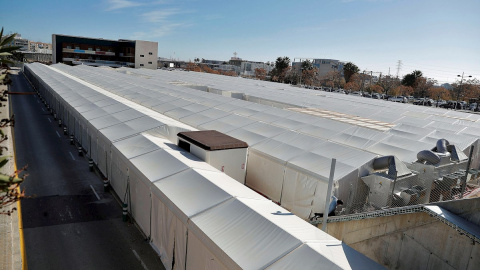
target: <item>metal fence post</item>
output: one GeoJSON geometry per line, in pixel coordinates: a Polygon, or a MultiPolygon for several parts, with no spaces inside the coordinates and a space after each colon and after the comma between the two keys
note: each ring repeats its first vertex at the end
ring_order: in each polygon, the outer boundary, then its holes
{"type": "Polygon", "coordinates": [[[470,167],[472,157],[474,148],[474,145],[471,145],[471,147],[468,160],[467,163],[467,165],[464,177],[461,180],[461,190],[460,199],[462,199],[465,191],[468,174],[470,167]]]}
{"type": "Polygon", "coordinates": [[[326,199],[325,200],[325,205],[323,217],[322,226],[322,230],[326,232],[327,226],[327,222],[329,211],[329,207],[331,198],[331,194],[333,186],[334,173],[335,171],[336,160],[334,157],[332,160],[330,173],[328,186],[326,199]]]}
{"type": "Polygon", "coordinates": [[[390,208],[392,208],[394,201],[394,192],[395,188],[398,175],[398,171],[395,171],[395,175],[393,184],[392,189],[391,196],[390,201],[391,199],[389,206],[390,204],[390,208]]]}

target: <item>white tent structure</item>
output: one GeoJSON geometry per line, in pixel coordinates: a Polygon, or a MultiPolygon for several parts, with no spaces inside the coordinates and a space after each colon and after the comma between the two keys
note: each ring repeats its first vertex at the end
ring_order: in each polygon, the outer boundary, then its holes
{"type": "MultiPolygon", "coordinates": [[[[97,165],[109,177],[112,186],[123,202],[128,204],[130,213],[158,253],[166,269],[283,269],[315,269],[326,266],[332,269],[382,269],[379,265],[357,252],[345,247],[342,243],[291,213],[178,147],[170,140],[172,133],[189,127],[117,97],[116,101],[128,105],[126,109],[108,111],[107,107],[116,106],[114,102],[104,108],[96,105],[99,100],[105,101],[113,98],[108,94],[90,101],[82,95],[93,97],[93,93],[103,94],[101,90],[95,89],[40,64],[25,65],[25,73],[47,103],[63,110],[60,118],[66,122],[70,132],[76,132],[70,124],[78,125],[85,129],[89,140],[77,139],[79,145],[97,150],[97,165]],[[75,100],[86,99],[80,107],[89,109],[78,111],[62,97],[76,96],[75,100]],[[100,113],[97,119],[90,113],[87,120],[83,115],[94,111],[100,113]],[[105,153],[105,165],[101,160],[105,153]],[[307,264],[298,262],[307,259],[307,264]]],[[[119,88],[125,97],[130,90],[119,88]]],[[[84,135],[79,130],[79,138],[84,135]]],[[[110,85],[106,82],[98,85],[110,85]]]]}
{"type": "MultiPolygon", "coordinates": [[[[201,73],[189,72],[116,69],[103,69],[84,66],[71,67],[59,64],[52,67],[100,87],[104,90],[174,119],[199,130],[214,129],[245,141],[250,144],[247,162],[246,185],[260,192],[303,218],[309,218],[322,207],[327,192],[315,192],[317,204],[311,204],[309,210],[303,207],[293,207],[293,205],[307,205],[311,198],[306,199],[301,196],[289,196],[283,197],[284,187],[293,188],[291,178],[299,172],[316,182],[321,191],[328,176],[328,170],[319,170],[300,157],[326,141],[340,149],[344,146],[355,149],[337,158],[337,164],[341,166],[356,158],[357,153],[363,152],[353,167],[337,168],[343,172],[335,173],[335,194],[342,197],[351,192],[358,178],[372,173],[371,162],[376,157],[394,155],[409,166],[417,160],[417,152],[435,147],[435,140],[444,138],[452,142],[468,155],[471,145],[478,145],[478,136],[480,129],[480,116],[439,109],[354,97],[345,95],[308,90],[275,83],[201,73]],[[304,138],[308,145],[291,138],[304,138]],[[297,168],[295,173],[291,172],[293,165],[297,168]],[[296,160],[295,166],[290,160],[296,160]]],[[[472,168],[480,168],[480,147],[476,147],[472,160],[472,168]]],[[[322,155],[329,160],[334,156],[322,155]]]]}

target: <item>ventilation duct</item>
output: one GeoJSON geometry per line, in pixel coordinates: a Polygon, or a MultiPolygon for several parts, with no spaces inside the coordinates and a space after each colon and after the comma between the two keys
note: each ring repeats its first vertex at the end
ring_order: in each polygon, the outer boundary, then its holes
{"type": "Polygon", "coordinates": [[[373,167],[374,172],[361,178],[361,179],[369,190],[365,197],[360,199],[364,202],[368,202],[368,205],[378,209],[385,207],[389,207],[406,205],[408,203],[420,201],[423,203],[426,197],[423,187],[421,188],[412,189],[413,186],[422,186],[417,174],[413,173],[401,160],[394,156],[383,156],[373,160],[372,169],[373,167]],[[402,191],[405,191],[404,199],[399,196],[402,191]],[[394,202],[392,195],[399,200],[394,202]]]}
{"type": "Polygon", "coordinates": [[[436,152],[441,153],[447,153],[447,147],[450,145],[448,141],[444,139],[441,139],[437,141],[436,146],[436,152]]]}
{"type": "Polygon", "coordinates": [[[436,147],[431,150],[426,150],[420,151],[417,155],[418,162],[421,163],[431,165],[444,165],[452,162],[453,161],[460,162],[468,159],[466,155],[457,147],[455,145],[451,145],[446,139],[441,139],[436,142],[436,147]]]}
{"type": "Polygon", "coordinates": [[[467,155],[457,147],[454,145],[448,145],[447,150],[448,148],[448,151],[451,155],[451,159],[458,162],[463,161],[468,159],[467,155]]]}
{"type": "Polygon", "coordinates": [[[382,156],[384,157],[379,157],[374,160],[373,163],[373,169],[376,171],[384,170],[388,169],[387,174],[388,178],[394,179],[396,177],[400,177],[411,174],[411,171],[406,167],[404,163],[394,156],[382,156]]]}
{"type": "Polygon", "coordinates": [[[432,164],[436,164],[440,163],[441,159],[439,155],[436,153],[430,150],[423,150],[418,153],[417,152],[417,156],[418,162],[432,164]]]}

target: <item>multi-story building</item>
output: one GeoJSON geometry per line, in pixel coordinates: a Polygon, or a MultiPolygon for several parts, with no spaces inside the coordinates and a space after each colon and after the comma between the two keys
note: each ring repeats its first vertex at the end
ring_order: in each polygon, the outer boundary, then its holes
{"type": "Polygon", "coordinates": [[[157,69],[158,47],[158,42],[119,39],[118,41],[105,39],[82,37],[52,34],[53,58],[53,63],[63,63],[75,65],[83,64],[85,65],[118,67],[125,66],[139,68],[157,69]]]}
{"type": "Polygon", "coordinates": [[[28,39],[26,39],[22,38],[20,34],[16,34],[16,35],[12,41],[10,42],[9,46],[18,46],[21,48],[18,50],[23,51],[28,51],[29,49],[29,43],[28,39]]]}
{"type": "Polygon", "coordinates": [[[317,69],[317,73],[319,78],[325,77],[328,73],[333,71],[340,72],[341,76],[343,76],[343,70],[344,62],[338,60],[332,59],[298,59],[298,61],[296,61],[292,62],[292,69],[298,71],[300,71],[302,63],[307,60],[311,62],[313,66],[313,67],[317,69]]]}
{"type": "Polygon", "coordinates": [[[273,68],[272,66],[262,62],[243,61],[242,63],[241,61],[240,71],[240,75],[249,77],[251,76],[255,76],[255,70],[258,69],[265,69],[267,75],[273,68]]]}
{"type": "Polygon", "coordinates": [[[263,69],[266,71],[267,75],[273,68],[272,66],[268,64],[263,62],[259,62],[244,60],[241,58],[237,57],[237,53],[234,53],[234,57],[232,57],[229,61],[229,66],[233,67],[233,68],[239,76],[251,77],[255,76],[255,70],[258,69],[263,69]]]}
{"type": "Polygon", "coordinates": [[[40,42],[28,41],[28,47],[30,52],[46,53],[51,54],[52,52],[52,45],[53,44],[40,42]]]}

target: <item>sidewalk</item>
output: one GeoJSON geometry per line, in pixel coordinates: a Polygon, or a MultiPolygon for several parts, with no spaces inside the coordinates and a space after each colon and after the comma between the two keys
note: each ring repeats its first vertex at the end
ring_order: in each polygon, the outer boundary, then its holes
{"type": "MultiPolygon", "coordinates": [[[[0,215],[0,269],[22,269],[22,260],[20,242],[18,209],[18,204],[16,203],[2,210],[9,210],[13,208],[17,208],[15,212],[9,216],[7,215],[0,215]]],[[[14,141],[10,126],[9,128],[3,128],[3,132],[8,136],[8,140],[4,141],[0,145],[9,148],[3,151],[3,155],[11,156],[10,160],[4,167],[0,168],[0,172],[8,175],[13,174],[15,170],[14,161],[14,141]]],[[[9,118],[10,114],[9,111],[10,107],[9,102],[2,102],[5,107],[0,107],[0,119],[9,118]]],[[[6,86],[0,86],[0,93],[7,89],[6,86]]],[[[11,97],[7,97],[8,100],[11,97]]]]}

